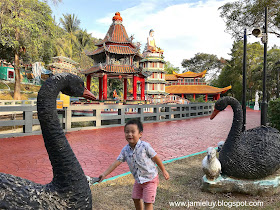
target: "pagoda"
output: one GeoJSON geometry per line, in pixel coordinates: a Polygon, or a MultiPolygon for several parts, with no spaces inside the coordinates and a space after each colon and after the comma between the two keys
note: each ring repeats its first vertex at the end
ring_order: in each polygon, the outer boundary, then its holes
{"type": "Polygon", "coordinates": [[[223,88],[219,88],[207,85],[206,84],[202,79],[205,75],[207,71],[205,69],[205,71],[198,73],[192,72],[190,71],[180,74],[173,72],[173,74],[167,74],[165,78],[167,82],[166,87],[166,92],[172,95],[178,95],[183,98],[191,97],[195,99],[197,95],[202,95],[204,96],[204,100],[207,102],[209,96],[214,100],[218,100],[220,97],[220,95],[226,92],[230,89],[231,89],[231,86],[230,86],[223,88]]]}
{"type": "Polygon", "coordinates": [[[65,72],[72,73],[77,75],[78,71],[77,69],[78,63],[69,58],[61,56],[57,56],[52,58],[53,62],[53,63],[48,64],[48,69],[54,74],[65,72]]]}
{"type": "Polygon", "coordinates": [[[143,68],[143,72],[150,76],[148,76],[145,81],[145,93],[152,98],[159,101],[161,97],[167,95],[165,91],[165,83],[166,85],[164,66],[165,62],[162,57],[164,51],[157,47],[155,43],[154,35],[154,31],[152,28],[149,32],[149,36],[147,39],[147,43],[145,48],[143,52],[143,58],[140,62],[141,67],[143,68]]]}
{"type": "Polygon", "coordinates": [[[136,45],[132,43],[133,37],[129,38],[125,29],[122,23],[122,18],[119,12],[116,12],[108,31],[106,34],[104,39],[96,45],[98,48],[92,52],[87,54],[90,57],[94,60],[94,65],[90,68],[86,70],[82,70],[81,73],[85,74],[87,79],[87,88],[90,89],[91,79],[93,77],[99,77],[99,100],[107,100],[107,82],[108,78],[123,79],[123,84],[124,88],[123,99],[127,101],[127,93],[128,89],[127,84],[127,79],[133,79],[133,99],[136,100],[137,98],[137,82],[140,81],[141,93],[141,100],[145,99],[144,95],[145,87],[145,75],[143,75],[140,67],[139,62],[142,58],[140,52],[139,54],[140,45],[136,46],[136,45]]]}

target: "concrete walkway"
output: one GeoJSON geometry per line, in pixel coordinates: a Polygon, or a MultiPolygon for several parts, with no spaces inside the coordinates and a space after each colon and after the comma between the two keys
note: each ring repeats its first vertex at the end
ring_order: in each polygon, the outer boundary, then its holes
{"type": "MultiPolygon", "coordinates": [[[[205,117],[178,121],[144,124],[144,131],[142,139],[150,143],[159,155],[162,160],[167,160],[206,150],[210,146],[216,147],[218,142],[226,139],[231,126],[233,115],[232,109],[229,106],[225,111],[221,112],[214,120],[210,120],[209,117],[205,117]]],[[[41,184],[49,183],[52,179],[52,168],[44,144],[42,136],[32,136],[0,139],[0,172],[11,174],[25,178],[41,184]]],[[[98,177],[117,157],[122,149],[127,143],[124,137],[123,127],[115,127],[92,130],[72,132],[65,134],[82,167],[86,175],[93,177],[98,177]]],[[[260,111],[254,111],[247,108],[247,129],[260,126],[260,111]]],[[[107,178],[121,174],[129,171],[127,164],[123,163],[110,175],[107,178]]]]}

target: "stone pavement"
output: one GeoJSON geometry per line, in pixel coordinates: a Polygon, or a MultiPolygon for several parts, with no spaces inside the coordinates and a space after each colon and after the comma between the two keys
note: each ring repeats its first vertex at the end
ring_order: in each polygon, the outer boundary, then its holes
{"type": "MultiPolygon", "coordinates": [[[[212,120],[207,117],[157,123],[148,123],[144,124],[144,130],[142,139],[150,143],[163,161],[187,155],[206,150],[210,146],[216,147],[218,142],[226,139],[231,126],[233,115],[232,109],[229,107],[218,115],[212,120]]],[[[43,184],[49,183],[52,179],[52,168],[44,144],[41,134],[34,136],[30,136],[0,139],[0,172],[11,174],[43,184]]],[[[98,177],[117,157],[123,147],[127,144],[124,136],[123,127],[115,127],[111,128],[106,128],[82,131],[68,132],[66,136],[84,171],[86,175],[93,177],[98,177]]],[[[247,129],[260,126],[260,111],[255,111],[247,108],[247,129]]],[[[121,174],[129,171],[127,164],[123,163],[110,175],[107,178],[121,174]]]]}

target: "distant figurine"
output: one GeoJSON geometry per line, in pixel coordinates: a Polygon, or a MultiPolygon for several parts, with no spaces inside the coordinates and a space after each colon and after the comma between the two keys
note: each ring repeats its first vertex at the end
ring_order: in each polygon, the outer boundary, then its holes
{"type": "Polygon", "coordinates": [[[155,53],[163,53],[164,51],[159,49],[159,48],[156,47],[154,36],[154,31],[152,28],[149,32],[149,37],[147,39],[147,51],[149,51],[155,53]]]}
{"type": "Polygon", "coordinates": [[[221,171],[221,165],[219,161],[216,157],[216,151],[213,147],[209,147],[207,150],[207,156],[205,156],[202,162],[202,167],[207,179],[210,180],[215,180],[220,175],[221,171]]]}
{"type": "Polygon", "coordinates": [[[254,110],[259,110],[259,103],[258,102],[259,98],[258,91],[256,91],[255,100],[254,110]]]}
{"type": "Polygon", "coordinates": [[[116,89],[114,89],[113,94],[113,99],[117,99],[118,95],[116,89]]]}
{"type": "Polygon", "coordinates": [[[220,152],[225,142],[224,141],[221,141],[218,143],[217,152],[220,152]]]}

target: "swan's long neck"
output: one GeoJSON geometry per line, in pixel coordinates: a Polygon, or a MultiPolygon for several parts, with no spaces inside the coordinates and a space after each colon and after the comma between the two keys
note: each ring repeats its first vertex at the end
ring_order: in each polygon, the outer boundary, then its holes
{"type": "Polygon", "coordinates": [[[38,95],[37,102],[38,117],[40,122],[45,144],[53,170],[53,179],[52,184],[57,185],[61,188],[62,187],[66,187],[71,183],[69,187],[73,188],[76,182],[81,179],[81,175],[84,175],[83,171],[78,161],[69,144],[61,127],[56,109],[56,99],[59,92],[62,88],[61,85],[63,82],[58,83],[54,80],[47,80],[46,84],[43,85],[40,90],[38,95]]]}
{"type": "Polygon", "coordinates": [[[233,98],[229,98],[228,101],[228,105],[230,105],[232,107],[233,111],[233,120],[231,129],[228,135],[226,143],[229,144],[233,144],[237,142],[240,138],[241,132],[242,134],[243,119],[243,115],[242,108],[240,104],[237,100],[233,98]]]}

